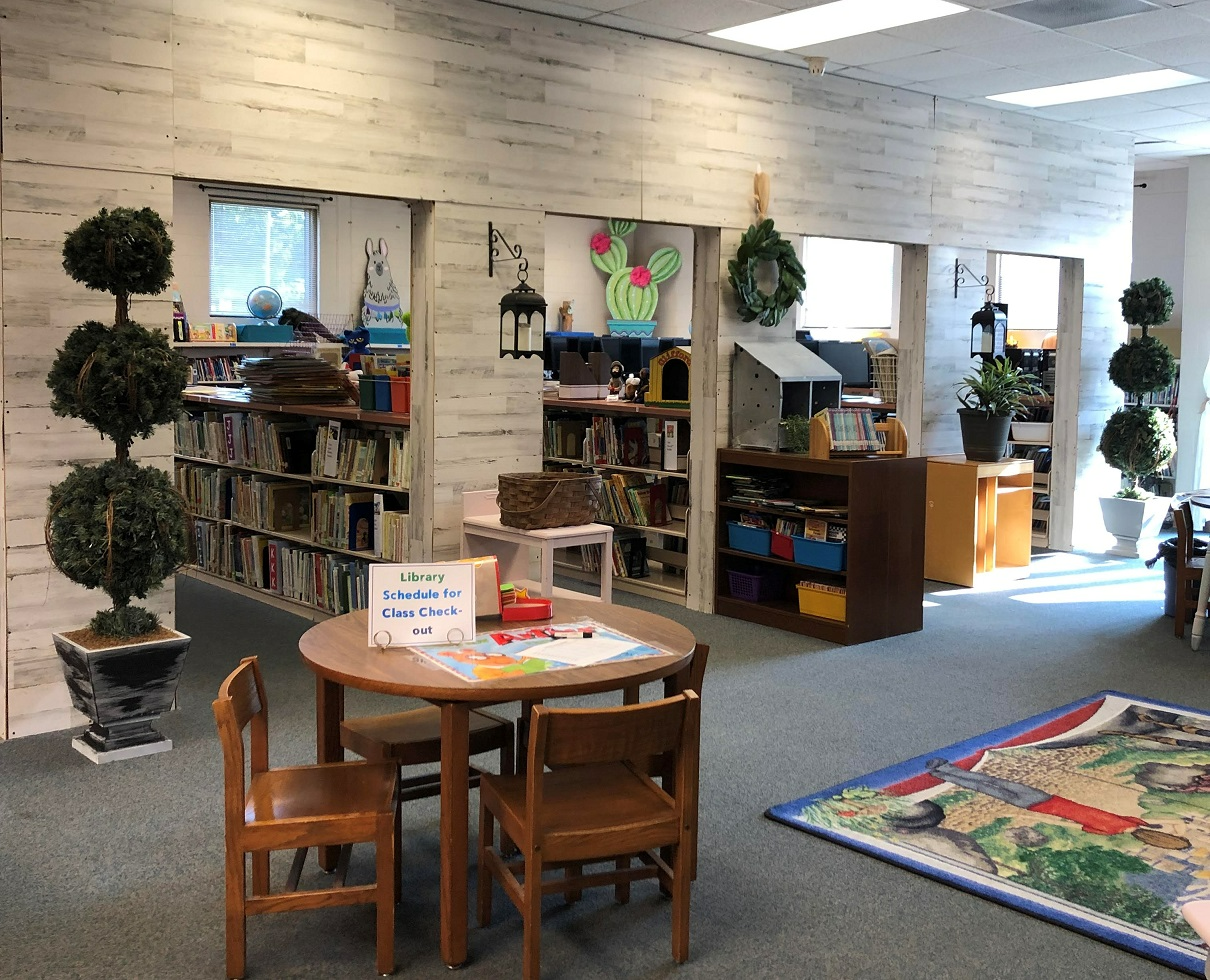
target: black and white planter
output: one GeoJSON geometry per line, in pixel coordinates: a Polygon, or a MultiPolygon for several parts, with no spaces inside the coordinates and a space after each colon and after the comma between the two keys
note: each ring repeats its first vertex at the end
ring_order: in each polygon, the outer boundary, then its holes
{"type": "Polygon", "coordinates": [[[173,704],[191,637],[178,632],[172,637],[95,650],[84,647],[63,635],[55,633],[53,638],[74,707],[88,716],[92,726],[71,742],[74,748],[96,763],[116,761],[171,750],[172,742],[151,726],[173,704]]]}

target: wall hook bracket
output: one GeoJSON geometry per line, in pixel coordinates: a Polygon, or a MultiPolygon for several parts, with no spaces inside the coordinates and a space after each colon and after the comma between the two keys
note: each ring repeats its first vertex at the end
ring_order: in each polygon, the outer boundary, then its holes
{"type": "Polygon", "coordinates": [[[520,261],[517,273],[519,283],[525,283],[527,279],[528,267],[528,259],[523,256],[521,245],[514,246],[510,245],[498,229],[494,228],[493,223],[489,221],[488,260],[488,266],[489,278],[494,276],[494,265],[499,261],[520,261]],[[507,254],[502,260],[500,246],[502,245],[507,254]]]}
{"type": "Polygon", "coordinates": [[[988,276],[979,276],[970,271],[960,260],[955,260],[954,279],[954,298],[957,298],[959,288],[967,288],[980,287],[991,290],[988,294],[988,300],[994,291],[989,285],[988,276]],[[969,276],[976,281],[972,283],[966,282],[965,276],[969,276]]]}

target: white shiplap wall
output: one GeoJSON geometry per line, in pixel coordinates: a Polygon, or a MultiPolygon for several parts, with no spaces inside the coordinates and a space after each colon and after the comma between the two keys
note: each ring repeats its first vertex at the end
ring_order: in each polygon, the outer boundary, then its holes
{"type": "MultiPolygon", "coordinates": [[[[730,341],[761,328],[733,323],[724,267],[750,217],[752,173],[758,163],[773,176],[773,214],[783,232],[883,240],[928,247],[927,323],[911,358],[919,391],[905,394],[925,449],[948,443],[954,405],[949,379],[921,380],[955,367],[952,351],[970,302],[954,303],[943,273],[956,253],[977,261],[986,249],[1074,257],[1084,263],[1083,342],[1075,351],[1085,383],[1069,401],[1073,486],[1086,493],[1103,477],[1092,464],[1092,447],[1110,400],[1103,367],[1121,332],[1114,303],[1129,270],[1132,161],[1129,143],[1091,131],[664,42],[465,0],[123,0],[83,5],[71,0],[0,0],[0,79],[4,97],[3,251],[6,504],[8,509],[9,733],[65,723],[47,632],[63,624],[65,584],[48,570],[39,542],[45,488],[72,457],[104,454],[82,433],[49,416],[42,379],[52,350],[74,322],[108,310],[64,277],[56,254],[64,231],[104,204],[149,204],[169,218],[173,175],[412,200],[418,404],[432,409],[417,425],[418,511],[432,518],[412,533],[422,554],[444,557],[457,550],[458,493],[492,485],[498,472],[536,468],[540,451],[537,362],[498,359],[496,329],[501,281],[485,277],[486,223],[492,219],[523,245],[540,291],[545,213],[667,222],[722,231],[710,297],[695,289],[693,382],[716,445],[725,443],[730,341]],[[718,306],[721,324],[701,318],[718,306]]],[[[707,601],[710,575],[691,583],[691,604],[707,601]]],[[[167,323],[167,306],[156,300],[141,317],[167,323]]],[[[704,555],[713,535],[702,520],[698,551],[704,555]]],[[[702,493],[713,478],[698,459],[702,493]]],[[[166,458],[167,436],[154,449],[166,458]]]]}

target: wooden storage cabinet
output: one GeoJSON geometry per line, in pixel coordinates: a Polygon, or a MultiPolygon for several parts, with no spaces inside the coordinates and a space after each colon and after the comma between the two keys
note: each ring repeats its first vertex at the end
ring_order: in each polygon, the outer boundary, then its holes
{"type": "Polygon", "coordinates": [[[1009,577],[1026,577],[1031,556],[1031,528],[1033,513],[1034,480],[1031,460],[1007,458],[997,462],[970,461],[961,455],[928,458],[925,574],[929,579],[970,587],[981,577],[994,573],[1009,577]]]}
{"type": "MultiPolygon", "coordinates": [[[[586,469],[599,473],[605,485],[605,507],[597,520],[615,527],[614,548],[620,555],[614,565],[613,588],[684,604],[686,593],[686,569],[689,563],[688,430],[689,410],[593,399],[564,399],[548,396],[544,400],[544,467],[548,469],[586,469]],[[661,525],[644,525],[630,518],[617,508],[617,493],[626,493],[618,484],[640,479],[664,483],[671,522],[661,525]],[[633,423],[633,431],[644,433],[641,447],[632,439],[614,442],[600,438],[623,422],[633,423]],[[675,451],[664,454],[667,443],[648,439],[648,428],[662,433],[668,423],[677,428],[675,451]],[[627,542],[641,536],[647,575],[635,576],[645,566],[627,542]],[[589,458],[584,457],[584,436],[589,440],[589,458]]],[[[560,549],[555,563],[562,573],[593,582],[600,577],[597,554],[585,551],[593,545],[577,549],[560,549]]]]}
{"type": "Polygon", "coordinates": [[[921,457],[812,459],[804,455],[721,448],[718,454],[718,511],[715,612],[848,645],[919,630],[923,627],[924,538],[926,460],[921,457]],[[799,563],[774,554],[760,556],[732,547],[730,522],[737,522],[745,512],[756,512],[771,518],[805,518],[813,515],[786,508],[730,500],[728,474],[782,477],[786,482],[784,498],[848,508],[845,517],[830,516],[827,521],[845,526],[845,557],[843,570],[799,563]],[[820,614],[800,612],[799,582],[816,582],[828,591],[814,590],[804,597],[804,606],[820,614]],[[732,573],[758,576],[762,586],[754,598],[747,579],[733,580],[732,573]]]}
{"type": "Polygon", "coordinates": [[[176,484],[188,502],[194,520],[193,561],[186,572],[296,612],[306,610],[320,617],[366,606],[369,566],[371,562],[408,560],[411,464],[409,416],[367,411],[345,406],[282,405],[252,402],[246,396],[186,393],[187,416],[176,425],[176,484]],[[323,450],[331,440],[340,469],[335,475],[324,475],[323,450]]]}

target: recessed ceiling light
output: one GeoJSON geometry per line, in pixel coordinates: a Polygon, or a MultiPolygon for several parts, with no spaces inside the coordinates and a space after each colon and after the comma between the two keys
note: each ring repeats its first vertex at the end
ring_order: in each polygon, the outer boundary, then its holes
{"type": "Polygon", "coordinates": [[[1027,107],[1042,107],[1152,91],[1203,82],[1205,79],[1172,69],[1160,69],[1105,78],[986,96],[989,100],[1004,102],[1027,107]]]}
{"type": "Polygon", "coordinates": [[[769,49],[782,51],[873,32],[964,12],[969,8],[945,0],[837,0],[831,3],[788,13],[709,33],[713,36],[769,49]]]}

